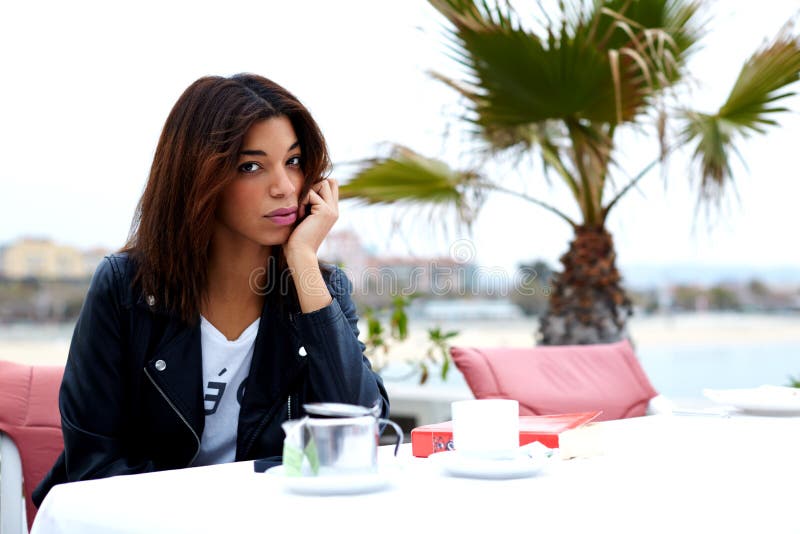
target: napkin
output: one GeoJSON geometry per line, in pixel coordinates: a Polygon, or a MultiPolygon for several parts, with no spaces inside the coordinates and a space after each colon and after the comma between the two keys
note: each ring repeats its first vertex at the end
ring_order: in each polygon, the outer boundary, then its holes
{"type": "Polygon", "coordinates": [[[261,459],[254,460],[254,471],[258,473],[262,473],[274,467],[278,466],[282,464],[282,456],[274,456],[261,459]]]}

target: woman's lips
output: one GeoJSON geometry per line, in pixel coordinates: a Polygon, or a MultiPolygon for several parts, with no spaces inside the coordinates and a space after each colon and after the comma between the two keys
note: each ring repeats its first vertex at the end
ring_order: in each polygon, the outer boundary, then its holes
{"type": "Polygon", "coordinates": [[[267,216],[266,218],[275,224],[280,226],[284,226],[289,225],[295,222],[297,218],[297,214],[298,213],[295,212],[284,215],[267,216]]]}

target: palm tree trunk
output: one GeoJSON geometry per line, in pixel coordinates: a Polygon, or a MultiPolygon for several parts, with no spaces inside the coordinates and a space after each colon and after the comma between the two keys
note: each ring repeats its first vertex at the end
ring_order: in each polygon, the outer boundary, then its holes
{"type": "Polygon", "coordinates": [[[547,311],[540,319],[540,343],[546,345],[589,344],[616,342],[627,336],[626,321],[632,312],[631,303],[620,284],[621,278],[615,263],[616,256],[612,237],[603,226],[598,227],[576,226],[575,237],[566,253],[561,258],[563,272],[555,274],[552,280],[553,288],[547,311]]]}

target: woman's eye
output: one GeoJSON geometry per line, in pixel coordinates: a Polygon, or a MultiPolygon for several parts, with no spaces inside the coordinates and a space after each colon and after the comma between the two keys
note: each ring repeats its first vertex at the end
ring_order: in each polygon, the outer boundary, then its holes
{"type": "Polygon", "coordinates": [[[239,171],[245,173],[252,173],[257,171],[260,167],[259,163],[253,162],[246,162],[248,163],[241,164],[238,168],[239,171]]]}
{"type": "Polygon", "coordinates": [[[290,158],[287,162],[288,165],[299,166],[300,164],[300,156],[295,156],[290,158]]]}

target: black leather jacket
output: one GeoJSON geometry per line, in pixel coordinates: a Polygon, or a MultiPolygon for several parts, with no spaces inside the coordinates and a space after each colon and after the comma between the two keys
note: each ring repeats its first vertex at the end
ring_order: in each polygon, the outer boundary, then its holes
{"type": "MultiPolygon", "coordinates": [[[[108,256],[94,274],[72,339],[59,398],[65,449],[33,495],[37,507],[53,485],[65,482],[191,466],[198,451],[204,425],[204,395],[199,324],[189,326],[174,315],[148,304],[147,299],[132,288],[134,262],[124,254],[108,256]]],[[[352,285],[340,268],[333,266],[322,274],[334,301],[326,307],[310,313],[290,313],[285,318],[264,306],[255,343],[254,353],[241,404],[238,425],[236,460],[256,459],[281,455],[284,434],[280,423],[303,415],[302,404],[316,401],[339,402],[372,406],[379,397],[383,399],[383,416],[388,415],[388,399],[380,377],[375,374],[363,353],[365,346],[358,339],[356,308],[350,297],[352,285]]]]}

